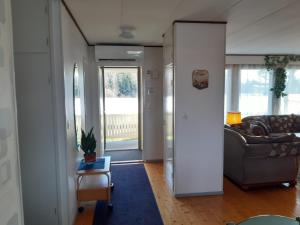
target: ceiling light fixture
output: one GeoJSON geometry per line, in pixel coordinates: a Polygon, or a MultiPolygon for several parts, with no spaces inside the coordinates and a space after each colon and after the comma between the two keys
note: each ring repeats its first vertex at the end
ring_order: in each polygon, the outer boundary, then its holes
{"type": "Polygon", "coordinates": [[[124,13],[124,0],[121,0],[120,11],[120,27],[121,33],[119,35],[120,38],[127,39],[133,39],[134,37],[133,31],[136,29],[134,26],[127,25],[123,25],[124,13]]]}
{"type": "Polygon", "coordinates": [[[120,33],[119,37],[126,39],[133,39],[134,37],[133,33],[132,33],[135,29],[135,27],[131,26],[120,26],[121,33],[120,33]]]}

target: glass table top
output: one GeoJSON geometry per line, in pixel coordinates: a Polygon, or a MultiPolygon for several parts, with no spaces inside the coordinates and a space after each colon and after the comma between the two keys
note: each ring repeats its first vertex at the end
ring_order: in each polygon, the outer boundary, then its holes
{"type": "MultiPolygon", "coordinates": [[[[238,225],[300,225],[299,221],[298,221],[295,219],[281,216],[265,215],[263,216],[259,216],[250,218],[242,222],[237,224],[238,225]]],[[[227,224],[229,225],[231,223],[227,224]]]]}

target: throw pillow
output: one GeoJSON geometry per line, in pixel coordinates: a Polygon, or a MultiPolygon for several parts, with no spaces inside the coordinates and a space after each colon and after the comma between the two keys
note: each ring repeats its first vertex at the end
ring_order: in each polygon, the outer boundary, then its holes
{"type": "Polygon", "coordinates": [[[268,116],[249,116],[242,119],[243,122],[250,122],[256,124],[258,123],[259,124],[263,126],[266,132],[267,133],[271,133],[272,131],[272,129],[270,125],[269,126],[269,121],[268,116]]]}
{"type": "Polygon", "coordinates": [[[254,121],[255,124],[263,128],[265,134],[263,135],[269,135],[269,134],[271,131],[267,125],[263,122],[258,120],[259,121],[254,121]]]}
{"type": "Polygon", "coordinates": [[[251,124],[250,127],[252,130],[252,134],[256,136],[266,136],[267,134],[263,126],[258,125],[254,124],[251,124]]]}

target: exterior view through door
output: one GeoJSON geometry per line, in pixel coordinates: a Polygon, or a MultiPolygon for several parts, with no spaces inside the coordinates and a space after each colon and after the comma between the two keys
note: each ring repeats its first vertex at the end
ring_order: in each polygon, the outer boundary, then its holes
{"type": "Polygon", "coordinates": [[[139,95],[139,67],[103,67],[104,103],[104,143],[105,153],[112,156],[112,160],[118,161],[137,160],[141,160],[140,143],[140,115],[139,110],[140,106],[139,95]]]}

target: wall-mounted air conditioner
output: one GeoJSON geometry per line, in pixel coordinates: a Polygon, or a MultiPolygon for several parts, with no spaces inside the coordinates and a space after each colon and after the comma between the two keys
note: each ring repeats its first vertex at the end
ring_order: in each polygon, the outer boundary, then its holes
{"type": "Polygon", "coordinates": [[[135,62],[139,62],[143,61],[144,53],[144,47],[142,46],[116,46],[104,45],[100,45],[95,47],[95,52],[96,62],[113,61],[122,61],[135,62]]]}

